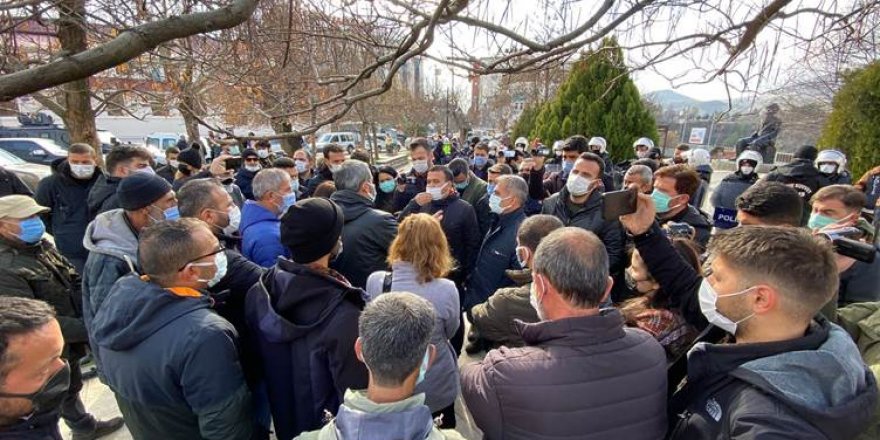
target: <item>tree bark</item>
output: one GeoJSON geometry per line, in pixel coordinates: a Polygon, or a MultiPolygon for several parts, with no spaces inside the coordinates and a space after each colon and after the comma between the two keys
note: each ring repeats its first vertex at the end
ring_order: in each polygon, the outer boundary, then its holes
{"type": "MultiPolygon", "coordinates": [[[[97,153],[96,158],[98,165],[103,167],[103,159],[100,142],[97,135],[95,116],[91,103],[89,79],[85,78],[69,82],[60,87],[62,94],[64,105],[63,119],[72,143],[79,142],[91,145],[97,153]]],[[[86,11],[85,0],[63,0],[58,3],[59,16],[58,27],[58,37],[62,50],[71,54],[76,54],[87,50],[87,41],[85,15],[86,11]]]]}

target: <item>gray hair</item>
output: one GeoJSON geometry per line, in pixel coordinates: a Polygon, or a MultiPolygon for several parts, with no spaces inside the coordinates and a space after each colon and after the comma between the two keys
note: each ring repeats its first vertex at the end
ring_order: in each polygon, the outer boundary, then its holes
{"type": "Polygon", "coordinates": [[[517,198],[520,202],[521,206],[525,205],[528,200],[528,185],[524,179],[517,175],[501,175],[496,180],[496,185],[499,186],[504,185],[506,189],[510,192],[510,196],[517,198]]]}
{"type": "Polygon", "coordinates": [[[435,314],[433,306],[426,300],[411,293],[401,292],[391,292],[380,296],[366,305],[359,319],[359,335],[361,339],[363,359],[377,385],[389,387],[398,386],[419,367],[423,360],[434,328],[435,314]]]}
{"type": "Polygon", "coordinates": [[[604,245],[596,235],[586,230],[575,227],[565,227],[552,232],[539,243],[533,260],[532,270],[546,279],[570,305],[580,308],[593,308],[599,305],[607,288],[609,272],[609,259],[604,245]]]}
{"type": "Polygon", "coordinates": [[[173,281],[176,274],[189,262],[199,257],[204,250],[198,248],[195,233],[200,229],[205,229],[206,233],[211,233],[208,225],[199,219],[191,218],[182,218],[175,221],[162,221],[142,230],[139,236],[138,261],[144,274],[149,276],[151,280],[163,286],[173,281]]]}
{"type": "Polygon", "coordinates": [[[10,341],[13,337],[27,334],[35,331],[55,318],[54,308],[42,301],[33,299],[17,297],[10,297],[2,296],[0,300],[0,383],[4,382],[7,375],[17,361],[15,357],[8,352],[10,341]]]}
{"type": "Polygon", "coordinates": [[[282,184],[290,180],[289,174],[284,170],[273,168],[260,170],[253,179],[252,186],[253,195],[256,200],[262,200],[265,195],[272,191],[278,191],[282,184]]]}
{"type": "Polygon", "coordinates": [[[334,173],[333,178],[337,191],[345,190],[358,191],[364,182],[372,181],[372,174],[368,164],[355,160],[346,160],[341,166],[341,168],[334,173]]]}
{"type": "Polygon", "coordinates": [[[215,191],[221,191],[224,195],[226,192],[219,180],[212,178],[205,178],[191,180],[185,183],[177,193],[178,207],[179,212],[182,217],[187,217],[198,218],[200,213],[206,209],[216,209],[215,200],[215,191]]]}
{"type": "Polygon", "coordinates": [[[631,175],[636,174],[640,179],[642,184],[651,184],[653,180],[653,172],[647,165],[633,165],[626,171],[625,175],[631,175]]]}

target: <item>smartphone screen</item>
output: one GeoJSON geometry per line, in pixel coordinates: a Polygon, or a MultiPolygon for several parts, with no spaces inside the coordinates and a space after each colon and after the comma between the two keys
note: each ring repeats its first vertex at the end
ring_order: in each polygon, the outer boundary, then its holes
{"type": "Polygon", "coordinates": [[[241,167],[241,157],[233,157],[229,158],[225,158],[225,167],[228,169],[237,169],[241,167]]]}
{"type": "Polygon", "coordinates": [[[630,214],[635,212],[637,208],[637,188],[608,192],[603,194],[603,218],[607,221],[617,220],[622,215],[630,214]]]}

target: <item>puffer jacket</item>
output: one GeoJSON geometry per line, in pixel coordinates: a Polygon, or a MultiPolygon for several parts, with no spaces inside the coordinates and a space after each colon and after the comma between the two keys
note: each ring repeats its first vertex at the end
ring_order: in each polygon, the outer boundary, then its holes
{"type": "MultiPolygon", "coordinates": [[[[880,302],[871,302],[855,304],[838,309],[837,321],[849,334],[857,344],[862,358],[877,380],[880,375],[880,302]]],[[[880,438],[880,405],[878,405],[869,428],[856,440],[874,440],[880,438]]]]}
{"type": "Polygon", "coordinates": [[[93,345],[99,346],[103,377],[113,391],[127,425],[134,438],[177,439],[183,440],[204,439],[249,439],[252,431],[249,393],[245,383],[237,353],[238,336],[231,324],[211,310],[211,299],[192,289],[177,289],[177,293],[141,279],[135,275],[128,275],[115,284],[100,310],[94,317],[93,345]]]}
{"type": "Polygon", "coordinates": [[[87,204],[89,211],[89,217],[94,218],[101,213],[120,208],[118,200],[116,196],[116,190],[121,178],[117,177],[113,177],[105,174],[101,174],[93,185],[88,195],[87,204]]]}
{"type": "Polygon", "coordinates": [[[244,206],[239,227],[242,238],[242,253],[246,258],[263,267],[271,267],[279,256],[287,258],[291,256],[289,249],[280,242],[280,221],[278,216],[253,200],[247,200],[244,206]]]}
{"type": "Polygon", "coordinates": [[[623,316],[615,309],[605,309],[597,315],[546,321],[530,324],[518,323],[527,346],[520,348],[502,348],[490,351],[483,361],[462,367],[462,394],[476,424],[483,432],[486,439],[605,439],[661,439],[666,431],[666,357],[663,349],[656,340],[642,330],[624,327],[623,316]]]}
{"type": "Polygon", "coordinates": [[[625,249],[625,237],[623,229],[618,221],[607,222],[603,219],[603,200],[601,192],[597,190],[592,192],[581,209],[576,212],[570,212],[567,201],[571,198],[567,188],[563,188],[560,192],[551,196],[544,201],[541,213],[556,216],[566,226],[576,227],[592,232],[600,238],[605,246],[609,259],[610,272],[615,273],[622,269],[625,265],[626,256],[625,249]]]}
{"type": "Polygon", "coordinates": [[[96,168],[95,173],[90,179],[77,179],[72,176],[68,160],[63,160],[54,167],[54,173],[40,181],[34,198],[37,203],[52,210],[42,216],[48,230],[55,238],[55,242],[59,252],[74,263],[81,270],[88,254],[83,245],[83,238],[87,226],[92,219],[87,205],[82,202],[88,198],[91,189],[101,176],[101,171],[96,168]]]}
{"type": "Polygon", "coordinates": [[[710,201],[714,208],[721,207],[731,209],[736,209],[736,199],[749,188],[758,180],[758,174],[754,172],[749,175],[743,175],[740,170],[725,177],[718,185],[712,194],[710,201]]]}
{"type": "Polygon", "coordinates": [[[101,214],[88,225],[83,241],[83,245],[90,253],[87,259],[82,277],[82,289],[83,319],[88,330],[92,332],[91,319],[97,313],[114,283],[132,270],[137,263],[138,239],[122,209],[116,209],[101,214]],[[133,265],[128,264],[127,258],[133,265]]]}
{"type": "Polygon", "coordinates": [[[285,259],[279,259],[275,267],[268,271],[248,294],[246,302],[246,321],[261,359],[277,436],[279,440],[289,440],[302,432],[320,428],[326,412],[337,413],[346,388],[362,389],[367,387],[368,375],[365,366],[355,356],[353,347],[358,335],[358,318],[367,301],[363,290],[353,287],[343,278],[332,271],[321,272],[285,259]]]}
{"type": "Polygon", "coordinates": [[[387,269],[387,257],[390,246],[397,233],[397,222],[391,214],[372,208],[370,200],[353,191],[343,190],[333,194],[330,199],[342,209],[344,220],[344,224],[342,233],[343,251],[330,266],[342,274],[352,285],[361,288],[365,288],[367,277],[373,272],[387,269]]]}
{"type": "Polygon", "coordinates": [[[764,177],[764,180],[780,182],[795,189],[801,197],[803,201],[803,213],[801,225],[805,226],[809,218],[811,210],[810,200],[815,193],[821,188],[830,184],[827,178],[818,171],[812,161],[804,159],[796,159],[790,163],[777,167],[764,177]]]}
{"type": "Polygon", "coordinates": [[[509,269],[521,269],[516,256],[516,234],[520,225],[526,218],[522,208],[521,209],[495,217],[489,231],[483,240],[473,273],[468,283],[463,306],[465,310],[485,301],[499,288],[512,286],[513,282],[504,272],[509,269]]]}
{"type": "Polygon", "coordinates": [[[452,430],[440,430],[434,426],[430,410],[424,403],[424,394],[417,394],[401,401],[390,403],[375,403],[368,398],[365,391],[347,390],[342,404],[336,417],[320,430],[304,433],[295,438],[299,440],[388,439],[407,440],[464,440],[463,436],[452,430]]]}
{"type": "Polygon", "coordinates": [[[521,321],[527,323],[539,322],[537,313],[530,301],[531,277],[527,269],[529,281],[525,284],[517,287],[503,288],[498,290],[485,302],[478,304],[471,309],[472,317],[471,321],[481,337],[491,342],[497,346],[519,347],[525,344],[520,333],[516,321],[521,321]]]}
{"type": "Polygon", "coordinates": [[[673,397],[669,405],[670,440],[783,438],[844,440],[853,438],[867,428],[874,414],[878,399],[877,381],[864,364],[853,341],[843,329],[821,318],[811,325],[804,336],[793,340],[765,343],[733,344],[716,344],[698,343],[688,354],[688,381],[673,397]]]}

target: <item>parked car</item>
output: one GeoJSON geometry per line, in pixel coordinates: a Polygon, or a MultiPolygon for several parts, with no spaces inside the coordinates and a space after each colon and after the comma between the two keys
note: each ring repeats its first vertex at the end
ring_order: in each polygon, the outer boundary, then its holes
{"type": "Polygon", "coordinates": [[[320,136],[316,142],[316,151],[322,151],[323,147],[328,144],[333,143],[341,146],[347,150],[349,154],[355,151],[357,146],[360,142],[360,137],[358,133],[354,132],[331,132],[320,136]]]}
{"type": "Polygon", "coordinates": [[[35,192],[39,181],[51,174],[51,166],[29,163],[0,148],[0,167],[12,172],[20,178],[31,190],[35,192]]]}
{"type": "Polygon", "coordinates": [[[48,165],[57,159],[67,157],[67,151],[61,146],[49,139],[39,138],[2,138],[0,141],[0,148],[27,162],[48,165]]]}

